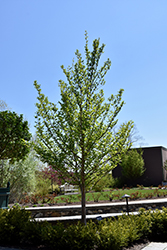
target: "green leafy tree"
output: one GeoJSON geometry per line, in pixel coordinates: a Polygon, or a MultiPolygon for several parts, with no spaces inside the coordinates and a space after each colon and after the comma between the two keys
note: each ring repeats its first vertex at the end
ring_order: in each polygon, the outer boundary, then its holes
{"type": "Polygon", "coordinates": [[[24,193],[34,192],[36,187],[36,170],[38,169],[39,161],[36,157],[35,154],[36,154],[34,150],[30,150],[30,153],[26,155],[26,157],[22,160],[17,161],[12,164],[11,164],[9,160],[5,160],[1,162],[0,175],[0,182],[1,186],[6,186],[7,182],[10,181],[10,188],[11,186],[10,193],[10,202],[19,202],[19,201],[24,195],[24,193]]]}
{"type": "Polygon", "coordinates": [[[143,175],[145,171],[144,165],[144,161],[142,155],[143,154],[142,150],[138,151],[135,149],[131,149],[123,156],[122,161],[120,165],[122,168],[122,175],[127,178],[133,180],[134,180],[139,177],[143,175]]]}
{"type": "Polygon", "coordinates": [[[10,162],[13,162],[17,160],[17,161],[24,158],[29,152],[30,151],[29,142],[31,138],[31,134],[29,132],[28,122],[23,120],[23,114],[19,115],[14,112],[10,111],[1,111],[0,114],[0,160],[10,160],[10,162]]]}
{"type": "Polygon", "coordinates": [[[57,105],[49,101],[41,91],[40,86],[35,80],[34,85],[38,93],[37,113],[36,114],[36,127],[37,139],[35,148],[42,161],[47,163],[56,169],[61,176],[68,177],[71,183],[80,187],[82,198],[82,222],[86,224],[86,218],[85,195],[87,187],[93,185],[100,179],[111,171],[120,162],[122,154],[126,152],[129,147],[128,137],[133,125],[132,121],[122,125],[116,133],[111,132],[118,121],[116,118],[125,103],[122,100],[123,89],[120,89],[115,96],[113,94],[109,97],[107,102],[105,102],[104,93],[101,88],[105,83],[104,78],[111,65],[111,61],[109,59],[99,68],[99,62],[105,46],[103,43],[101,46],[98,38],[93,41],[93,49],[91,53],[88,48],[88,38],[86,33],[85,37],[86,41],[85,48],[85,62],[78,50],[75,52],[77,60],[72,65],[66,69],[62,65],[61,67],[66,77],[67,82],[60,80],[59,83],[61,94],[61,99],[57,105]],[[70,175],[72,171],[73,175],[70,175]]]}
{"type": "Polygon", "coordinates": [[[4,101],[0,100],[0,110],[2,110],[0,113],[0,187],[6,186],[7,182],[10,181],[11,187],[11,192],[10,199],[19,198],[23,190],[29,190],[28,185],[32,187],[35,184],[32,184],[34,179],[32,174],[30,176],[30,172],[32,173],[32,165],[28,164],[28,162],[31,158],[28,153],[30,149],[28,143],[31,137],[29,130],[27,121],[23,121],[23,115],[18,115],[14,112],[8,111],[8,106],[4,101]],[[27,153],[29,157],[25,159],[24,164],[21,159],[24,159],[27,155],[27,153]],[[31,186],[30,184],[31,181],[31,186]]]}

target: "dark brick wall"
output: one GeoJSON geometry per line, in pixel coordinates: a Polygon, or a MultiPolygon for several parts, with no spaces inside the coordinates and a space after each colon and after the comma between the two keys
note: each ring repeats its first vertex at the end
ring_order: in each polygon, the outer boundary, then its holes
{"type": "MultiPolygon", "coordinates": [[[[126,180],[126,184],[129,185],[136,185],[138,184],[146,186],[152,186],[150,185],[158,186],[160,183],[161,185],[164,178],[165,172],[162,167],[165,160],[166,162],[167,158],[167,149],[163,147],[144,147],[146,148],[142,148],[143,152],[143,157],[145,164],[146,171],[145,172],[143,176],[135,180],[136,181],[130,180],[126,180]]],[[[113,177],[120,177],[121,175],[121,167],[119,166],[113,170],[113,177]]]]}

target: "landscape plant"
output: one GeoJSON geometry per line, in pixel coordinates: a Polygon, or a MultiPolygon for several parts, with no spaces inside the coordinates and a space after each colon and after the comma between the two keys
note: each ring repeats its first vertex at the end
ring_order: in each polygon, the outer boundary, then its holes
{"type": "MultiPolygon", "coordinates": [[[[0,187],[5,187],[8,181],[12,182],[11,183],[11,193],[13,194],[15,193],[14,189],[19,187],[22,191],[23,183],[23,179],[17,177],[22,176],[23,178],[24,174],[20,171],[25,168],[21,164],[22,159],[26,161],[26,158],[30,151],[30,143],[31,135],[29,129],[28,122],[23,120],[23,115],[18,115],[17,113],[7,110],[5,110],[7,106],[4,102],[0,101],[0,108],[4,111],[0,111],[0,187]],[[19,181],[19,185],[15,185],[13,184],[19,181]]],[[[17,193],[18,196],[20,194],[20,190],[17,193]]],[[[24,187],[29,183],[27,181],[24,187]]],[[[30,172],[32,170],[26,169],[30,172]]],[[[29,176],[29,173],[26,174],[29,176]]]]}
{"type": "Polygon", "coordinates": [[[112,187],[114,185],[114,181],[112,175],[113,174],[109,174],[105,176],[98,181],[92,188],[92,190],[96,192],[100,192],[109,187],[112,187]]]}
{"type": "Polygon", "coordinates": [[[58,185],[59,187],[62,183],[61,177],[57,174],[59,173],[54,169],[53,170],[52,166],[48,166],[43,169],[41,174],[42,174],[44,179],[47,180],[48,178],[51,182],[52,194],[54,190],[54,184],[58,185]]]}
{"type": "MultiPolygon", "coordinates": [[[[122,196],[126,193],[126,194],[130,195],[130,200],[147,199],[163,197],[167,197],[167,190],[160,189],[156,188],[157,189],[138,189],[134,188],[132,189],[126,188],[128,189],[121,189],[115,190],[117,189],[112,189],[101,192],[94,192],[92,191],[88,193],[86,193],[86,202],[98,202],[103,201],[107,202],[118,201],[122,200],[122,196]]],[[[24,198],[20,199],[20,204],[24,205],[25,207],[28,203],[29,207],[32,204],[36,204],[38,205],[47,203],[50,204],[58,204],[56,203],[69,204],[79,202],[81,202],[81,194],[58,195],[58,197],[56,193],[50,194],[45,194],[43,195],[39,193],[35,193],[31,195],[25,194],[24,193],[24,198]]]]}
{"type": "Polygon", "coordinates": [[[145,170],[144,165],[144,161],[142,155],[143,153],[141,149],[130,149],[123,157],[121,162],[120,165],[122,169],[122,175],[128,179],[133,180],[137,179],[137,178],[142,176],[144,174],[145,170]]]}
{"type": "Polygon", "coordinates": [[[35,191],[36,185],[36,171],[38,164],[39,160],[35,157],[35,152],[31,149],[30,151],[23,160],[16,161],[12,164],[9,160],[5,160],[1,162],[0,175],[1,187],[7,186],[6,185],[9,180],[10,184],[10,191],[9,202],[19,202],[20,200],[24,195],[24,193],[32,193],[35,191]]]}
{"type": "Polygon", "coordinates": [[[124,105],[122,99],[123,89],[120,89],[116,95],[111,94],[106,103],[102,87],[105,83],[105,76],[111,66],[111,62],[108,58],[101,67],[99,65],[101,56],[104,51],[105,44],[100,45],[100,40],[96,38],[93,42],[93,50],[89,52],[88,43],[88,37],[86,32],[85,37],[86,42],[85,47],[85,62],[78,50],[75,53],[77,60],[73,62],[72,66],[67,68],[61,66],[67,81],[60,80],[59,82],[61,99],[57,105],[49,101],[48,99],[41,91],[40,85],[35,80],[34,85],[38,93],[38,99],[36,116],[36,131],[37,139],[35,145],[35,149],[41,160],[47,163],[55,169],[62,178],[68,178],[70,183],[79,187],[82,195],[82,222],[86,225],[86,216],[85,197],[86,191],[103,177],[109,173],[115,168],[120,161],[122,157],[131,145],[128,140],[129,135],[133,125],[132,121],[127,122],[122,124],[116,134],[113,130],[118,121],[117,116],[124,105]]]}
{"type": "Polygon", "coordinates": [[[51,182],[49,178],[46,178],[45,173],[44,174],[43,170],[41,170],[37,169],[36,174],[36,188],[35,192],[36,194],[45,195],[49,194],[51,185],[51,182]]]}
{"type": "Polygon", "coordinates": [[[107,250],[111,249],[116,250],[120,250],[126,247],[131,246],[136,243],[146,240],[162,241],[166,240],[167,226],[167,208],[163,208],[162,211],[157,210],[155,211],[140,209],[138,215],[130,215],[128,216],[124,214],[116,219],[114,218],[104,219],[100,221],[88,221],[86,226],[81,223],[73,224],[64,224],[59,222],[54,226],[47,222],[37,222],[33,219],[30,220],[30,213],[23,209],[16,207],[6,210],[0,209],[0,245],[8,243],[9,246],[29,247],[35,246],[39,248],[42,246],[48,249],[55,249],[59,250],[70,249],[86,249],[93,250],[91,249],[107,250]]]}
{"type": "Polygon", "coordinates": [[[18,115],[17,113],[7,110],[3,111],[0,111],[0,161],[7,160],[8,160],[12,163],[13,163],[22,159],[29,153],[30,149],[30,143],[31,135],[29,131],[29,129],[28,122],[23,120],[23,115],[18,115]]]}

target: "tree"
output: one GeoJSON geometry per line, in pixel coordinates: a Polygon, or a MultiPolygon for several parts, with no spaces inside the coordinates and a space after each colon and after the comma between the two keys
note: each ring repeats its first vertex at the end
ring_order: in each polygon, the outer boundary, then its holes
{"type": "Polygon", "coordinates": [[[118,119],[115,119],[125,103],[122,100],[123,89],[119,90],[117,95],[111,95],[105,103],[104,92],[99,88],[105,84],[104,78],[111,65],[111,61],[107,59],[103,66],[99,67],[99,62],[105,46],[103,43],[101,46],[98,38],[93,41],[93,49],[91,53],[88,48],[88,37],[86,32],[85,38],[86,42],[85,47],[85,62],[77,49],[76,54],[77,61],[66,69],[62,65],[61,67],[66,77],[67,83],[60,79],[59,84],[61,92],[61,99],[57,105],[49,101],[41,91],[40,86],[35,80],[34,85],[38,93],[37,102],[36,124],[37,142],[35,145],[35,149],[43,162],[46,162],[58,171],[62,176],[71,178],[71,184],[80,186],[82,198],[82,222],[86,224],[86,218],[85,195],[87,187],[94,184],[113,169],[120,162],[122,154],[126,152],[129,147],[128,137],[133,125],[132,120],[122,125],[115,135],[112,130],[117,123],[118,119]],[[74,174],[70,176],[71,171],[74,174]]]}
{"type": "Polygon", "coordinates": [[[0,101],[0,110],[6,110],[8,107],[5,101],[1,100],[0,101]]]}
{"type": "Polygon", "coordinates": [[[134,145],[140,145],[140,147],[146,143],[142,142],[144,141],[144,138],[143,137],[139,135],[139,132],[136,125],[135,123],[132,129],[129,137],[129,140],[132,144],[134,148],[134,145]]]}
{"type": "Polygon", "coordinates": [[[61,175],[61,173],[56,170],[51,166],[48,166],[46,167],[40,171],[42,175],[42,178],[51,180],[52,191],[53,193],[53,184],[55,183],[60,186],[61,185],[65,183],[65,182],[70,183],[71,181],[71,177],[72,179],[73,173],[71,172],[69,172],[68,177],[64,178],[65,177],[61,175]]]}
{"type": "Polygon", "coordinates": [[[44,178],[51,180],[52,192],[53,194],[53,185],[56,181],[56,184],[61,185],[61,181],[60,176],[59,176],[57,171],[56,170],[51,167],[53,166],[48,166],[50,167],[45,167],[42,171],[44,178]]]}
{"type": "Polygon", "coordinates": [[[26,193],[30,192],[34,192],[36,185],[36,172],[39,162],[35,155],[35,151],[31,149],[29,154],[27,154],[25,158],[22,160],[17,161],[12,164],[8,161],[10,160],[5,160],[1,162],[0,175],[0,185],[2,186],[6,186],[7,182],[10,181],[10,202],[18,202],[23,196],[26,191],[26,193]]]}
{"type": "MultiPolygon", "coordinates": [[[[131,145],[131,147],[134,147],[136,145],[141,145],[139,146],[146,144],[142,141],[144,141],[144,138],[138,134],[140,133],[139,132],[137,128],[136,124],[133,124],[133,129],[132,127],[131,131],[129,135],[129,139],[128,137],[129,142],[131,145]]],[[[118,126],[114,128],[115,133],[116,133],[120,126],[118,126]]]]}
{"type": "Polygon", "coordinates": [[[143,153],[141,149],[139,152],[135,149],[131,149],[123,156],[122,161],[120,165],[122,168],[122,172],[123,176],[124,176],[129,179],[134,180],[139,177],[143,175],[145,171],[144,165],[144,161],[142,155],[143,153]]]}
{"type": "Polygon", "coordinates": [[[29,132],[28,122],[27,121],[23,121],[23,115],[21,114],[20,116],[14,112],[8,111],[1,111],[0,114],[0,160],[5,160],[9,159],[12,163],[17,160],[18,161],[26,156],[29,152],[30,151],[29,142],[31,138],[31,134],[29,132]]]}

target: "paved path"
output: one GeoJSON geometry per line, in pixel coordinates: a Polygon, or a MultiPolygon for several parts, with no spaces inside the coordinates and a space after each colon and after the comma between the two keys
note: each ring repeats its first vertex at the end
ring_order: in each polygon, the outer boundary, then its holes
{"type": "Polygon", "coordinates": [[[156,242],[152,242],[147,246],[142,249],[143,250],[167,250],[167,243],[156,243],[158,242],[154,243],[156,242]]]}
{"type": "MultiPolygon", "coordinates": [[[[79,220],[81,219],[81,215],[75,215],[71,216],[53,217],[35,218],[36,221],[44,221],[46,220],[50,222],[58,221],[71,220],[79,220]]],[[[159,198],[157,199],[142,200],[132,201],[128,201],[129,205],[138,204],[140,204],[142,207],[142,204],[150,204],[153,202],[159,204],[157,203],[167,202],[167,198],[159,198]]],[[[89,207],[94,207],[107,206],[111,207],[110,206],[125,205],[126,203],[126,201],[121,201],[123,202],[105,203],[100,203],[100,202],[97,204],[86,204],[86,208],[89,209],[89,207]]],[[[107,213],[105,214],[100,214],[86,215],[86,218],[89,219],[94,219],[98,217],[101,217],[101,219],[109,217],[113,217],[122,215],[122,213],[107,213]]],[[[55,206],[47,207],[48,211],[50,209],[57,208],[61,209],[67,208],[65,209],[76,208],[81,208],[81,205],[69,205],[65,206],[55,206]]],[[[34,210],[34,211],[39,209],[39,207],[34,207],[32,208],[26,208],[26,210],[34,210]]],[[[128,214],[138,214],[138,212],[131,212],[128,214]]],[[[45,210],[47,208],[43,207],[40,207],[41,210],[45,210]]]]}

